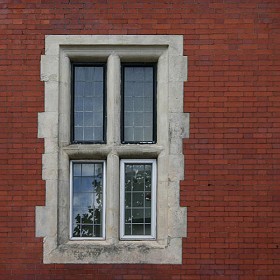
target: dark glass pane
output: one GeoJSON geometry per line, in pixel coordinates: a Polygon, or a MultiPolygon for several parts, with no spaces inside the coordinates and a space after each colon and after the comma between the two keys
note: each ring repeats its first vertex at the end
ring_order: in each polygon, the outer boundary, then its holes
{"type": "Polygon", "coordinates": [[[132,227],[132,235],[144,235],[144,225],[142,224],[133,224],[132,227]]]}
{"type": "Polygon", "coordinates": [[[100,209],[95,209],[94,214],[94,224],[96,225],[100,225],[102,222],[102,213],[100,209]]]}
{"type": "Polygon", "coordinates": [[[131,223],[132,219],[132,210],[130,209],[126,210],[125,211],[125,223],[131,223]]]}
{"type": "Polygon", "coordinates": [[[73,142],[104,142],[104,112],[105,114],[104,105],[104,75],[103,66],[84,66],[74,65],[74,86],[73,99],[74,103],[73,112],[73,142]]]}
{"type": "Polygon", "coordinates": [[[151,225],[150,224],[146,224],[145,227],[145,235],[150,235],[151,233],[151,225]]]}
{"type": "Polygon", "coordinates": [[[154,122],[155,112],[153,111],[154,105],[154,66],[124,66],[123,77],[123,106],[124,110],[123,113],[123,142],[155,142],[154,132],[154,122]]]}
{"type": "Polygon", "coordinates": [[[134,192],[132,198],[132,207],[144,207],[144,193],[142,192],[134,192]]]}
{"type": "Polygon", "coordinates": [[[131,207],[131,203],[132,197],[131,196],[131,192],[126,192],[125,195],[125,208],[130,208],[131,207]]]}
{"type": "Polygon", "coordinates": [[[144,209],[133,209],[132,212],[132,223],[144,223],[144,209]]]}
{"type": "Polygon", "coordinates": [[[144,191],[144,181],[143,172],[142,174],[140,173],[136,175],[139,175],[135,177],[137,178],[134,178],[133,186],[133,190],[136,191],[144,191]]]}
{"type": "Polygon", "coordinates": [[[150,208],[146,208],[145,211],[145,221],[146,225],[147,223],[151,223],[151,209],[150,208]]]}
{"type": "Polygon", "coordinates": [[[98,225],[94,227],[94,237],[102,237],[102,230],[101,226],[98,225]]]}
{"type": "Polygon", "coordinates": [[[80,237],[81,235],[81,231],[80,233],[81,227],[79,224],[73,224],[73,237],[80,237]]]}
{"type": "Polygon", "coordinates": [[[132,168],[130,171],[126,166],[126,170],[125,185],[125,191],[131,191],[131,189],[133,182],[133,173],[132,168]]]}
{"type": "Polygon", "coordinates": [[[94,209],[92,208],[88,208],[88,209],[87,213],[84,213],[81,218],[81,222],[84,224],[93,224],[93,215],[94,209]]]}
{"type": "Polygon", "coordinates": [[[125,235],[131,235],[131,224],[125,224],[125,235]]]}

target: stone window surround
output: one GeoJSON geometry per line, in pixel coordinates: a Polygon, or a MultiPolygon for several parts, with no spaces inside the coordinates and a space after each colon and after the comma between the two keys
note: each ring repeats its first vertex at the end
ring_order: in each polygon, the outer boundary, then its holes
{"type": "Polygon", "coordinates": [[[186,237],[186,208],[180,207],[179,183],[184,177],[184,158],[182,152],[182,138],[188,137],[189,129],[189,115],[183,112],[183,84],[187,77],[187,59],[183,55],[183,36],[173,35],[154,35],[150,36],[134,35],[48,35],[46,39],[45,54],[41,58],[41,80],[45,82],[45,112],[38,114],[38,138],[44,138],[45,150],[42,160],[43,166],[43,178],[46,182],[46,206],[36,206],[36,237],[44,237],[44,263],[141,263],[178,264],[182,262],[182,237],[186,237]],[[119,174],[120,162],[121,158],[157,158],[158,174],[157,199],[157,239],[153,241],[120,241],[119,236],[119,174]],[[69,240],[69,161],[76,159],[107,159],[106,241],[79,241],[69,240]],[[107,119],[115,122],[107,121],[107,144],[84,145],[74,144],[70,145],[70,96],[71,78],[70,61],[107,62],[107,119]],[[157,130],[158,140],[156,144],[147,144],[143,145],[133,144],[120,144],[120,62],[157,62],[157,130]]]}

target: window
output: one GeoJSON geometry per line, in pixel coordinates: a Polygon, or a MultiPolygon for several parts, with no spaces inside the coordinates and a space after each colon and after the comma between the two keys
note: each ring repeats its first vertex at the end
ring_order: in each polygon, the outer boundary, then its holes
{"type": "Polygon", "coordinates": [[[72,63],[72,81],[73,85],[72,89],[73,93],[72,100],[72,120],[73,124],[72,131],[72,143],[104,143],[106,130],[105,121],[106,113],[105,106],[106,102],[105,93],[105,65],[87,64],[82,64],[72,63]]]}
{"type": "Polygon", "coordinates": [[[182,153],[182,138],[188,137],[188,114],[183,112],[183,83],[186,79],[187,71],[187,61],[183,54],[183,36],[63,35],[51,35],[46,37],[45,55],[41,56],[41,80],[45,82],[45,111],[38,114],[38,137],[44,138],[45,147],[42,159],[42,176],[46,183],[46,205],[36,207],[36,236],[44,237],[43,254],[44,263],[145,263],[174,264],[182,262],[182,237],[186,236],[186,208],[180,206],[179,183],[184,177],[184,157],[182,153]]]}
{"type": "Polygon", "coordinates": [[[156,69],[156,65],[123,64],[122,67],[122,143],[156,143],[156,69]]]}
{"type": "MultiPolygon", "coordinates": [[[[120,238],[133,240],[152,239],[156,238],[156,161],[138,159],[121,161],[120,190],[120,238]],[[124,185],[133,178],[129,190],[124,185]]],[[[104,81],[106,76],[105,72],[106,64],[82,63],[73,62],[72,67],[72,104],[71,108],[72,122],[72,143],[85,144],[95,144],[102,143],[106,145],[105,136],[106,129],[105,122],[106,94],[104,81]]],[[[156,117],[155,95],[156,81],[156,64],[142,64],[134,63],[132,64],[122,64],[122,121],[121,125],[122,139],[122,144],[135,143],[155,143],[156,117]]],[[[106,230],[105,221],[106,210],[105,203],[105,192],[103,191],[105,170],[103,165],[107,160],[103,160],[103,164],[96,162],[87,162],[71,161],[70,182],[71,180],[70,201],[70,239],[93,239],[97,240],[104,239],[106,230]]],[[[114,122],[110,117],[108,122],[114,122]]],[[[142,157],[140,152],[137,157],[142,157]]]]}
{"type": "Polygon", "coordinates": [[[120,237],[123,239],[156,239],[156,160],[142,160],[136,159],[134,160],[121,160],[121,166],[120,171],[121,177],[121,181],[120,185],[121,189],[120,210],[121,216],[120,237]]]}
{"type": "Polygon", "coordinates": [[[70,207],[71,211],[70,218],[70,239],[105,239],[105,196],[106,192],[105,185],[106,178],[105,173],[105,161],[71,161],[71,186],[70,207]]]}

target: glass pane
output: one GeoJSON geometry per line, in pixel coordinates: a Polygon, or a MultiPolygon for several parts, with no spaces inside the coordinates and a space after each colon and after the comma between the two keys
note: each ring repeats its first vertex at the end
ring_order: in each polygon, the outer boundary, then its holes
{"type": "Polygon", "coordinates": [[[144,192],[133,192],[132,199],[132,207],[136,207],[134,208],[140,207],[144,207],[144,192]]]}
{"type": "Polygon", "coordinates": [[[142,81],[144,80],[144,67],[135,67],[134,69],[134,73],[133,77],[135,80],[142,81]]]}
{"type": "Polygon", "coordinates": [[[103,69],[99,67],[98,69],[96,66],[94,74],[94,78],[96,81],[100,81],[103,82],[103,69]]]}
{"type": "Polygon", "coordinates": [[[91,208],[93,205],[93,196],[88,193],[76,192],[75,191],[73,198],[73,206],[75,207],[79,207],[83,206],[84,207],[91,208]]]}
{"type": "MultiPolygon", "coordinates": [[[[85,164],[76,164],[79,165],[82,167],[82,176],[93,176],[94,172],[94,168],[93,168],[92,164],[88,164],[84,163],[85,164]]],[[[76,165],[75,163],[74,166],[76,165]]]]}
{"type": "Polygon", "coordinates": [[[152,185],[151,187],[152,175],[152,163],[125,163],[124,185],[125,207],[124,215],[125,231],[125,235],[151,235],[151,214],[152,200],[151,193],[152,185]]]}
{"type": "Polygon", "coordinates": [[[150,208],[146,208],[145,211],[145,222],[146,224],[150,224],[151,222],[151,209],[150,208]]]}
{"type": "Polygon", "coordinates": [[[81,231],[80,233],[81,228],[80,224],[73,224],[73,237],[80,237],[81,235],[81,231]]]}
{"type": "Polygon", "coordinates": [[[93,127],[93,112],[84,112],[84,127],[93,127]]]}
{"type": "Polygon", "coordinates": [[[144,209],[133,209],[132,212],[132,223],[144,223],[144,209]]]}
{"type": "Polygon", "coordinates": [[[98,237],[102,236],[102,230],[101,226],[97,225],[94,227],[94,237],[98,237]]]}
{"type": "Polygon", "coordinates": [[[131,223],[132,221],[132,212],[130,208],[129,210],[125,210],[125,223],[131,223]]]}
{"type": "Polygon", "coordinates": [[[84,98],[84,103],[85,101],[84,106],[84,111],[91,111],[92,113],[93,109],[93,100],[95,99],[91,98],[84,98]]]}
{"type": "Polygon", "coordinates": [[[75,164],[73,168],[73,172],[74,176],[80,176],[81,174],[81,164],[75,164]]]}
{"type": "Polygon", "coordinates": [[[83,113],[77,112],[76,114],[75,112],[76,127],[76,128],[78,127],[82,127],[84,123],[84,117],[83,113]]]}
{"type": "Polygon", "coordinates": [[[134,135],[135,139],[143,139],[144,133],[144,132],[143,128],[135,127],[134,130],[134,135]]]}
{"type": "Polygon", "coordinates": [[[85,139],[88,139],[93,138],[93,128],[91,127],[84,127],[84,133],[85,139]]]}
{"type": "Polygon", "coordinates": [[[83,129],[80,127],[76,127],[74,131],[75,135],[77,141],[79,141],[83,139],[83,129]]]}
{"type": "Polygon", "coordinates": [[[144,117],[143,113],[135,112],[134,115],[134,128],[140,128],[141,130],[143,129],[144,117]]]}
{"type": "Polygon", "coordinates": [[[84,224],[93,224],[93,215],[94,209],[92,208],[88,208],[88,209],[87,213],[84,213],[81,218],[81,222],[84,224]]]}
{"type": "Polygon", "coordinates": [[[133,224],[132,227],[132,235],[144,235],[144,225],[142,224],[133,224]]]}
{"type": "Polygon", "coordinates": [[[138,176],[134,177],[133,183],[134,181],[133,186],[133,190],[136,191],[144,191],[145,184],[144,183],[144,179],[143,175],[144,175],[142,172],[138,174],[136,175],[138,176]]]}
{"type": "Polygon", "coordinates": [[[81,237],[93,237],[93,226],[91,225],[83,225],[82,223],[81,230],[81,237]]]}
{"type": "Polygon", "coordinates": [[[125,191],[131,191],[131,189],[133,182],[133,174],[132,176],[131,171],[127,170],[126,169],[126,173],[127,175],[125,179],[125,191]]]}
{"type": "Polygon", "coordinates": [[[72,231],[73,237],[102,237],[103,211],[103,163],[97,162],[99,163],[94,162],[80,163],[73,162],[72,167],[73,165],[72,192],[72,213],[73,229],[72,231]]]}
{"type": "Polygon", "coordinates": [[[153,70],[150,66],[150,68],[146,67],[148,68],[145,68],[145,70],[144,74],[145,78],[144,78],[146,82],[153,82],[153,70]]]}
{"type": "Polygon", "coordinates": [[[102,213],[100,209],[95,209],[94,214],[94,224],[96,225],[100,225],[102,222],[102,213]]]}
{"type": "Polygon", "coordinates": [[[103,129],[104,123],[104,112],[105,114],[104,105],[104,66],[84,66],[74,65],[74,88],[73,97],[74,101],[73,114],[74,117],[73,122],[73,141],[82,142],[104,142],[104,137],[103,129]]]}
{"type": "Polygon", "coordinates": [[[81,111],[83,111],[84,105],[83,101],[84,102],[83,98],[77,97],[76,99],[75,106],[75,110],[76,112],[81,111]]]}
{"type": "Polygon", "coordinates": [[[131,224],[126,224],[125,227],[125,235],[131,235],[131,224]]]}
{"type": "Polygon", "coordinates": [[[96,127],[95,129],[94,127],[93,134],[95,136],[92,136],[96,139],[101,139],[103,136],[103,127],[96,127]]]}
{"type": "Polygon", "coordinates": [[[144,102],[143,98],[135,98],[134,103],[134,111],[137,112],[143,112],[144,110],[144,102]]]}
{"type": "Polygon", "coordinates": [[[130,208],[131,207],[132,193],[130,192],[126,192],[125,195],[125,208],[130,208]]]}
{"type": "Polygon", "coordinates": [[[154,70],[153,66],[124,66],[123,87],[123,126],[124,131],[123,136],[123,142],[153,142],[155,141],[153,133],[154,128],[153,125],[153,119],[155,116],[155,112],[153,111],[154,105],[154,70]],[[148,112],[148,117],[146,116],[148,112]]]}
{"type": "Polygon", "coordinates": [[[149,224],[145,224],[145,235],[151,235],[151,225],[149,224]]]}
{"type": "Polygon", "coordinates": [[[148,128],[144,128],[144,137],[152,137],[151,132],[152,131],[148,128]]]}
{"type": "MultiPolygon", "coordinates": [[[[94,188],[93,183],[93,177],[85,176],[81,177],[80,178],[81,182],[80,191],[83,192],[92,192],[94,191],[93,186],[94,188]]],[[[76,187],[75,185],[74,192],[76,191],[76,187]]]]}

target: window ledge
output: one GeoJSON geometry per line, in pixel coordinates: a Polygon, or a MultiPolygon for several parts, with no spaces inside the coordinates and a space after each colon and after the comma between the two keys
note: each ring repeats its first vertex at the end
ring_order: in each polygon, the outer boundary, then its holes
{"type": "Polygon", "coordinates": [[[95,145],[87,144],[74,144],[67,146],[63,147],[63,151],[72,159],[87,158],[87,157],[96,159],[101,158],[105,158],[109,154],[114,154],[122,158],[135,156],[139,157],[139,152],[141,152],[141,156],[144,158],[157,157],[164,149],[164,147],[159,145],[153,144],[147,144],[143,145],[139,144],[112,145],[108,144],[93,144],[95,145]]]}
{"type": "Polygon", "coordinates": [[[120,263],[154,263],[167,264],[171,263],[176,264],[181,264],[181,242],[180,237],[176,239],[170,239],[171,244],[161,245],[155,241],[118,241],[117,243],[104,241],[96,242],[98,241],[70,241],[65,244],[59,246],[54,250],[45,256],[45,263],[120,263]]]}

